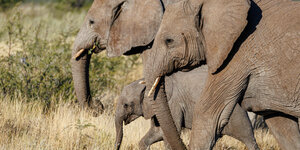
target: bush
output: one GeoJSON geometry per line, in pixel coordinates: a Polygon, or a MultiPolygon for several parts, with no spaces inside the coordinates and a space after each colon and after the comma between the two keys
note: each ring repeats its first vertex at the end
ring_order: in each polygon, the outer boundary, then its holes
{"type": "Polygon", "coordinates": [[[53,1],[55,5],[55,8],[65,10],[74,10],[74,8],[82,8],[84,7],[86,9],[90,7],[90,6],[93,1],[91,0],[55,0],[57,1],[53,1]]]}
{"type": "Polygon", "coordinates": [[[62,0],[62,2],[69,4],[74,7],[78,7],[79,8],[83,6],[86,0],[62,0]]]}
{"type": "MultiPolygon", "coordinates": [[[[59,22],[67,27],[58,27],[53,24],[58,24],[56,19],[50,17],[50,21],[42,19],[26,23],[30,18],[19,11],[13,10],[7,15],[7,19],[3,29],[4,34],[2,37],[8,46],[8,56],[0,56],[0,94],[6,96],[15,97],[16,93],[20,93],[30,101],[35,100],[43,101],[45,104],[56,103],[49,101],[55,97],[60,97],[65,100],[72,100],[74,99],[71,69],[70,65],[71,51],[71,47],[74,39],[79,29],[80,22],[77,24],[75,18],[78,18],[78,14],[66,14],[59,22]],[[19,45],[20,50],[16,52],[12,49],[19,45]],[[68,19],[72,20],[66,25],[68,19]],[[30,24],[28,27],[26,24],[30,24]]],[[[133,68],[139,64],[138,56],[108,58],[103,54],[92,56],[90,76],[92,94],[100,96],[104,94],[104,91],[108,91],[118,93],[120,88],[124,83],[128,82],[126,76],[133,68]]]]}
{"type": "Polygon", "coordinates": [[[46,26],[42,21],[35,26],[31,30],[24,28],[21,12],[12,15],[8,20],[6,26],[8,38],[7,44],[9,45],[9,52],[8,57],[4,57],[0,58],[1,65],[0,72],[0,90],[2,94],[13,96],[17,93],[22,93],[26,97],[30,99],[35,99],[42,100],[46,102],[53,96],[62,96],[67,99],[72,93],[72,80],[68,63],[70,50],[70,44],[66,43],[65,38],[66,40],[67,33],[61,32],[60,37],[55,41],[48,41],[46,37],[41,37],[41,30],[45,30],[46,26]],[[21,43],[21,51],[19,51],[15,54],[12,54],[12,45],[17,45],[21,43]],[[30,37],[28,32],[33,32],[34,36],[30,37]]]}
{"type": "Polygon", "coordinates": [[[22,0],[0,0],[0,9],[5,10],[8,8],[9,8],[13,7],[16,3],[24,1],[22,0]]]}

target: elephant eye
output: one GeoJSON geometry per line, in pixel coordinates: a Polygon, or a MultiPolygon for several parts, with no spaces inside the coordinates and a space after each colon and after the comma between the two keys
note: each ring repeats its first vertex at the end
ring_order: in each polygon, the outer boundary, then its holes
{"type": "Polygon", "coordinates": [[[126,109],[128,106],[128,104],[124,104],[123,107],[126,109]]]}
{"type": "Polygon", "coordinates": [[[89,22],[90,25],[93,25],[95,23],[94,20],[90,19],[89,22]]]}
{"type": "Polygon", "coordinates": [[[174,41],[173,39],[167,38],[165,41],[166,44],[169,48],[171,45],[174,41]]]}
{"type": "Polygon", "coordinates": [[[114,8],[113,7],[113,11],[112,15],[113,13],[112,18],[112,22],[113,22],[117,19],[120,14],[122,10],[122,5],[126,2],[124,1],[119,4],[114,8]]]}
{"type": "Polygon", "coordinates": [[[89,19],[89,25],[92,29],[93,27],[93,23],[94,25],[95,21],[91,19],[89,19]]]}

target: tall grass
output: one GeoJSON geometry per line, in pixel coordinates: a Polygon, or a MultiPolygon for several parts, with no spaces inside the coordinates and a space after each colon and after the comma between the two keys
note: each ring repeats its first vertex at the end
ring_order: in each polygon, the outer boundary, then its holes
{"type": "MultiPolygon", "coordinates": [[[[54,110],[46,114],[43,112],[43,104],[38,101],[34,101],[28,102],[19,95],[13,100],[8,97],[2,97],[0,100],[0,149],[89,149],[113,150],[115,134],[113,117],[109,113],[105,113],[98,117],[93,117],[88,113],[79,109],[78,109],[68,102],[62,103],[54,110]]],[[[150,122],[141,118],[124,127],[124,139],[121,148],[125,150],[137,150],[139,141],[144,135],[150,127],[150,122]]],[[[273,136],[267,131],[257,130],[255,133],[260,148],[264,150],[278,150],[279,148],[273,136]]],[[[221,140],[218,141],[214,149],[217,150],[246,150],[245,145],[238,141],[225,135],[221,140]]],[[[164,144],[160,142],[151,146],[151,149],[157,150],[160,149],[164,149],[164,144]]],[[[182,136],[186,144],[188,143],[190,131],[186,130],[182,136]]]]}

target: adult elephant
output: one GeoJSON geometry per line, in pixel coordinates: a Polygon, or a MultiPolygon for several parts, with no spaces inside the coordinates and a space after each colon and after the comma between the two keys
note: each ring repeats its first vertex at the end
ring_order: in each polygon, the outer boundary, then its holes
{"type": "MultiPolygon", "coordinates": [[[[159,30],[156,36],[152,49],[143,53],[144,72],[147,86],[152,86],[148,83],[156,83],[152,88],[155,92],[152,99],[154,111],[161,114],[156,116],[160,122],[161,127],[165,126],[165,133],[169,132],[167,127],[173,124],[168,113],[168,106],[161,101],[165,98],[165,91],[163,81],[164,76],[179,70],[189,70],[206,63],[208,67],[208,77],[201,95],[195,107],[190,145],[190,149],[212,149],[220,133],[228,121],[233,109],[238,102],[246,109],[258,113],[264,116],[269,127],[283,149],[300,149],[299,130],[297,120],[300,116],[300,52],[299,48],[300,30],[300,3],[283,0],[262,0],[258,1],[236,0],[189,0],[170,5],[166,10],[159,30]],[[160,85],[155,89],[156,84],[160,85]]],[[[168,141],[172,146],[172,137],[168,141]]]]}
{"type": "Polygon", "coordinates": [[[74,82],[74,86],[79,105],[94,109],[97,111],[101,105],[93,100],[90,93],[89,78],[89,67],[91,56],[91,51],[96,53],[106,49],[108,57],[119,56],[124,54],[128,55],[140,52],[150,47],[159,27],[165,6],[171,3],[176,2],[180,0],[94,0],[94,1],[75,40],[73,49],[71,62],[72,70],[72,74],[74,82]]]}

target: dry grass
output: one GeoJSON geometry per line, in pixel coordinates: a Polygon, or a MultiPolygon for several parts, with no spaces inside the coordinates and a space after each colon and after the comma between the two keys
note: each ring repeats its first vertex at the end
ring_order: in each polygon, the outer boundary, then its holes
{"type": "Polygon", "coordinates": [[[10,46],[12,47],[10,51],[9,49],[9,46],[4,42],[0,42],[0,47],[1,51],[0,52],[0,56],[6,56],[13,55],[17,52],[22,50],[21,48],[21,44],[14,44],[10,46]]]}
{"type": "MultiPolygon", "coordinates": [[[[86,111],[81,111],[69,104],[59,104],[56,109],[49,110],[46,114],[43,109],[43,105],[38,102],[25,102],[20,98],[16,100],[11,100],[8,98],[2,98],[0,101],[0,149],[106,149],[113,149],[114,138],[115,136],[113,114],[106,113],[97,118],[93,117],[86,111]]],[[[125,127],[124,140],[122,147],[122,149],[137,149],[137,143],[150,127],[148,119],[147,121],[140,117],[138,120],[125,127]]],[[[268,132],[262,131],[256,131],[256,137],[261,149],[279,149],[274,138],[268,132]]],[[[215,149],[246,149],[244,145],[235,139],[224,136],[217,144],[215,149]]],[[[151,147],[153,149],[164,149],[164,143],[160,142],[151,147]]],[[[187,142],[189,135],[189,131],[186,131],[183,135],[184,141],[187,142]]]]}

